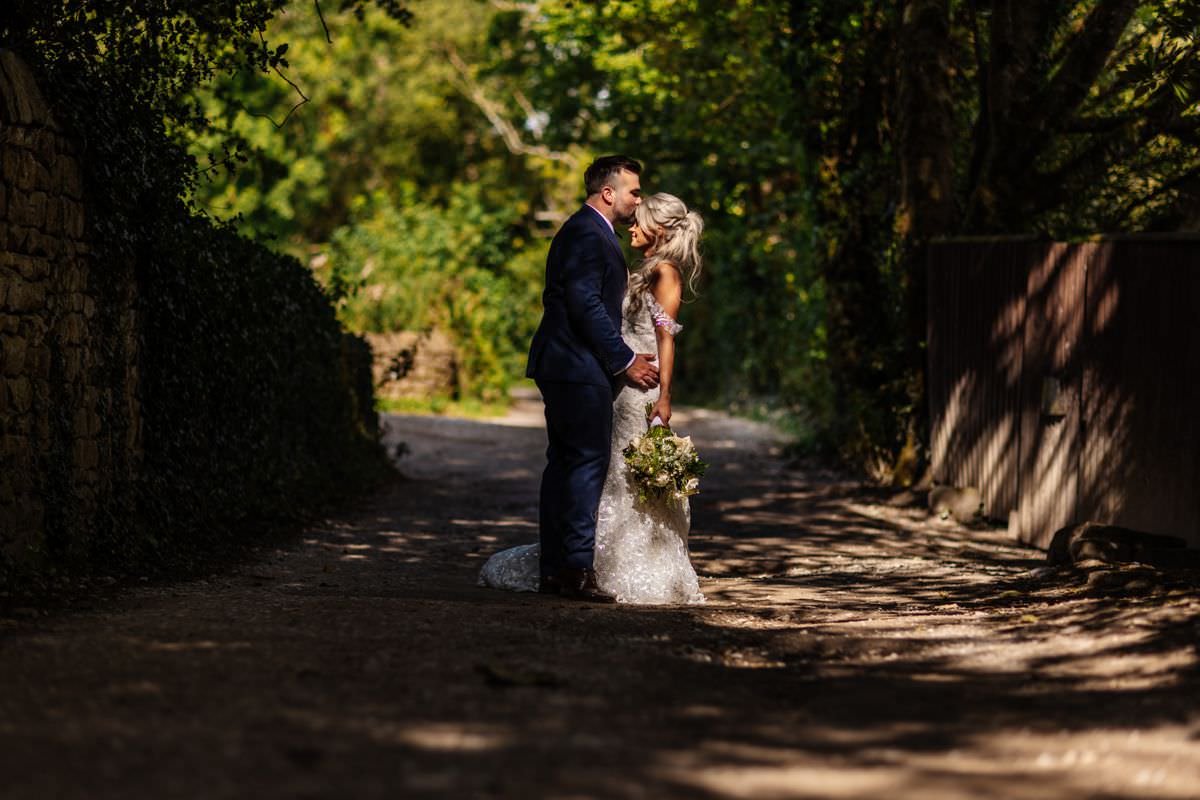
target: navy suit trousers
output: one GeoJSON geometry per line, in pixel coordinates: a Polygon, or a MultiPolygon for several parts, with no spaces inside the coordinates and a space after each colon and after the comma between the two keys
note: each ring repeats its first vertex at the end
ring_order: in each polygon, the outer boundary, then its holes
{"type": "Polygon", "coordinates": [[[537,381],[545,403],[545,414],[548,436],[547,463],[540,486],[539,523],[542,576],[552,576],[563,567],[592,569],[598,508],[610,460],[612,423],[613,391],[611,387],[587,384],[537,381]]]}

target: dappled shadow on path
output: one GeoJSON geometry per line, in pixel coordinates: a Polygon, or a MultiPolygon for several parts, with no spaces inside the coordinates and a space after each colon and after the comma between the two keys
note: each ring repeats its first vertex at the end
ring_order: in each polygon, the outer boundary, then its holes
{"type": "Polygon", "coordinates": [[[538,427],[394,417],[388,420],[389,444],[408,443],[400,480],[353,513],[312,527],[297,550],[275,552],[235,573],[186,586],[149,588],[106,611],[66,618],[10,638],[0,654],[0,761],[17,779],[12,797],[496,797],[950,797],[1000,798],[1188,796],[1199,779],[1195,601],[1164,591],[1116,600],[1095,597],[1065,577],[1031,575],[1041,554],[1010,544],[999,531],[961,529],[820,470],[786,471],[763,429],[714,415],[682,417],[713,467],[694,505],[693,553],[709,603],[691,607],[597,607],[474,587],[477,569],[492,551],[536,539],[536,486],[545,434],[538,427]],[[18,769],[52,759],[55,769],[18,769]]]}

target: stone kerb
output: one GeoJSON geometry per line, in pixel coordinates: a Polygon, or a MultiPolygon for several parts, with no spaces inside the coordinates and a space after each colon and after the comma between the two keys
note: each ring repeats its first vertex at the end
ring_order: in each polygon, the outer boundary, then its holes
{"type": "Polygon", "coordinates": [[[31,71],[14,53],[0,49],[0,560],[25,563],[50,550],[79,552],[92,534],[103,509],[129,481],[140,450],[136,396],[136,342],[132,272],[104,270],[104,285],[98,282],[86,233],[82,176],[76,148],[54,119],[31,71]]]}

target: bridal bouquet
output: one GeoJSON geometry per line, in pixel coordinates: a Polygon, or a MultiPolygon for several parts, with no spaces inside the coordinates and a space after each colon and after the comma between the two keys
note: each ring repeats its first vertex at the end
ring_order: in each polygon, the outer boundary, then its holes
{"type": "Polygon", "coordinates": [[[623,450],[624,459],[637,486],[639,502],[646,503],[652,499],[659,500],[669,497],[676,500],[698,493],[699,481],[707,468],[707,464],[701,460],[690,438],[677,436],[665,425],[655,424],[645,433],[634,438],[623,450]]]}

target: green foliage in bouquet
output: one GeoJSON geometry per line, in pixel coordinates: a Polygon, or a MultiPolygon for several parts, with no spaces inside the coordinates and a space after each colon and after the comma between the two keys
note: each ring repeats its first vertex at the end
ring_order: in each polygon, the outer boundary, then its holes
{"type": "Polygon", "coordinates": [[[638,501],[642,503],[669,499],[680,500],[699,492],[699,479],[704,475],[708,465],[701,460],[692,443],[691,438],[678,436],[665,426],[655,426],[629,443],[623,450],[623,456],[638,490],[638,501]]]}

